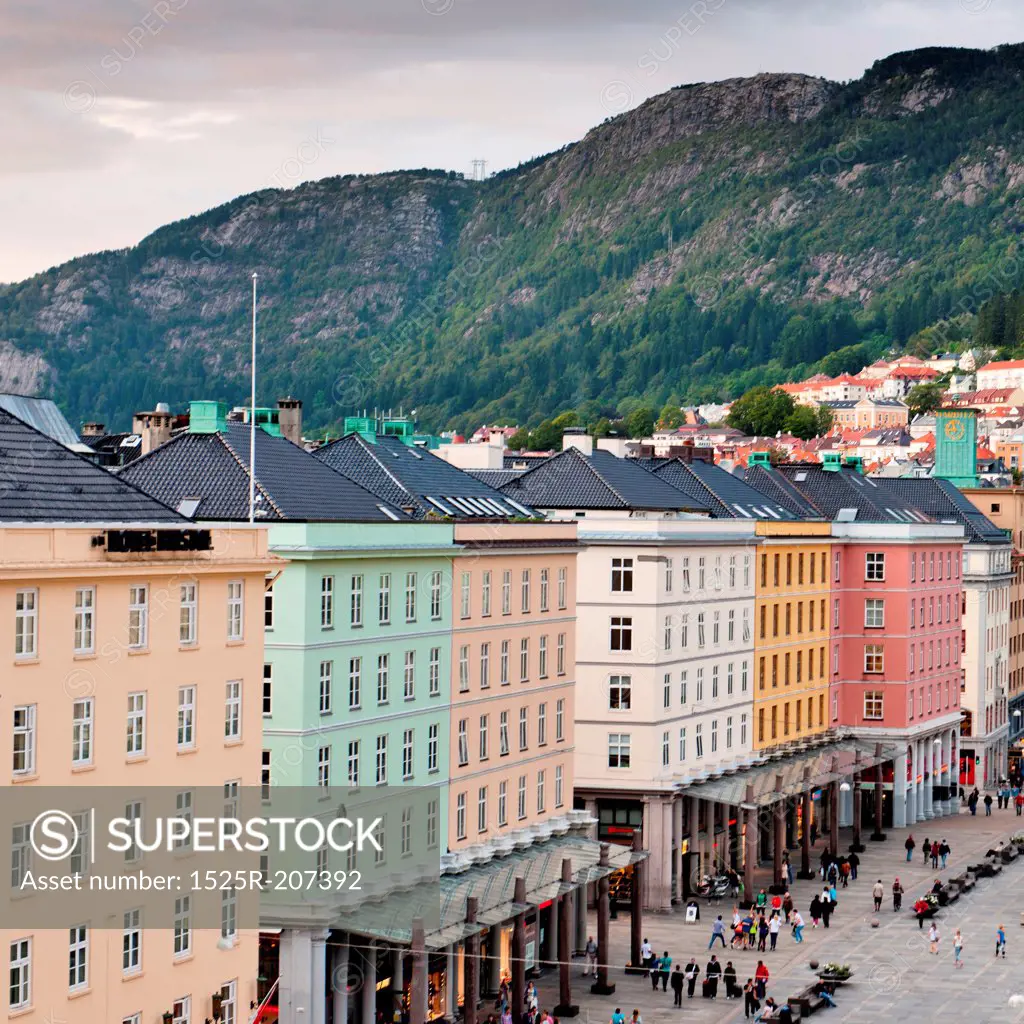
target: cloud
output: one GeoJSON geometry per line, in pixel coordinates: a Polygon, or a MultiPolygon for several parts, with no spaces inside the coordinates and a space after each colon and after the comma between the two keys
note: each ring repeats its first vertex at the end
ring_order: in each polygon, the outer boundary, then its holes
{"type": "Polygon", "coordinates": [[[7,228],[0,246],[0,280],[16,278],[87,250],[130,244],[162,224],[268,184],[303,141],[320,131],[337,140],[301,172],[306,178],[431,165],[468,171],[473,157],[487,158],[491,170],[515,164],[575,140],[610,113],[609,98],[628,107],[680,83],[790,70],[847,80],[887,53],[925,45],[990,46],[1024,37],[1024,7],[1009,0],[706,0],[359,0],[92,0],[36,0],[5,7],[0,70],[0,125],[6,144],[0,154],[0,214],[7,228]],[[60,218],[53,217],[55,192],[61,194],[60,218]]]}

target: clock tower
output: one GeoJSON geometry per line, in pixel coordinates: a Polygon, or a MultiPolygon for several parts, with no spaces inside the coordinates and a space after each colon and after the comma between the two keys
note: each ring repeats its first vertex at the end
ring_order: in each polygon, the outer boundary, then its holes
{"type": "Polygon", "coordinates": [[[936,411],[934,477],[948,480],[959,488],[977,487],[977,410],[964,408],[944,408],[936,411]]]}

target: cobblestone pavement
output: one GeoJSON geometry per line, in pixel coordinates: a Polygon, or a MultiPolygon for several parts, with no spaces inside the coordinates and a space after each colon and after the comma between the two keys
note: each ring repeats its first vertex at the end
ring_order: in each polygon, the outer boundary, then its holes
{"type": "MultiPolygon", "coordinates": [[[[768,994],[781,1001],[815,981],[809,961],[848,963],[854,971],[852,982],[837,993],[838,1009],[820,1011],[816,1020],[853,1023],[929,1019],[937,1012],[953,1010],[956,1019],[974,1024],[1024,1022],[1024,1010],[1009,1007],[1010,996],[1024,991],[1024,857],[1007,866],[995,879],[980,880],[974,889],[936,917],[941,937],[939,955],[929,954],[926,926],[921,932],[910,907],[935,879],[954,876],[1024,824],[1012,811],[993,810],[992,817],[960,815],[920,823],[912,829],[890,829],[885,842],[866,842],[857,881],[839,892],[838,906],[828,929],[812,930],[806,908],[821,882],[796,880],[791,890],[795,904],[807,921],[802,945],[795,944],[788,928],[783,928],[776,952],[716,950],[720,962],[734,961],[740,985],[753,974],[758,958],[764,959],[771,973],[768,994]],[[924,866],[919,849],[925,838],[946,839],[954,850],[944,872],[924,866]],[[872,884],[880,877],[887,891],[877,928],[873,928],[872,884]],[[958,926],[963,931],[965,968],[953,970],[952,936],[958,926]],[[894,876],[899,876],[906,891],[901,912],[894,914],[889,893],[894,876]],[[1000,923],[1006,927],[1008,947],[1006,959],[994,959],[995,931],[1000,923]],[[918,845],[912,863],[906,863],[904,841],[911,831],[918,845]]],[[[580,1006],[579,1022],[606,1024],[617,1005],[629,1019],[633,1008],[639,1008],[644,1024],[666,1024],[671,1021],[726,1022],[743,1021],[743,1001],[685,999],[682,1009],[673,1007],[672,991],[653,993],[647,978],[626,975],[621,967],[629,957],[629,913],[623,911],[611,925],[611,980],[617,987],[613,996],[593,996],[579,960],[573,966],[573,1002],[580,1006]]],[[[704,975],[712,920],[718,912],[730,921],[733,905],[727,901],[717,908],[701,907],[701,922],[686,925],[681,912],[645,915],[644,932],[658,953],[668,949],[674,964],[696,957],[704,975]]],[[[538,984],[542,1008],[558,1003],[558,971],[548,970],[538,984]]],[[[840,849],[848,850],[852,833],[842,830],[840,849]]],[[[817,867],[823,842],[812,851],[812,866],[817,867]]],[[[589,930],[596,934],[596,916],[590,914],[589,930]]]]}

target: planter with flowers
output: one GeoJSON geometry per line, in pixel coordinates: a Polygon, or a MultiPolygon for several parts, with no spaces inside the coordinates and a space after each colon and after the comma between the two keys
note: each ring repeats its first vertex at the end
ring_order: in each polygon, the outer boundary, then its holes
{"type": "Polygon", "coordinates": [[[823,965],[817,973],[822,982],[832,985],[840,985],[846,983],[851,979],[853,972],[849,965],[835,962],[828,962],[823,965]]]}

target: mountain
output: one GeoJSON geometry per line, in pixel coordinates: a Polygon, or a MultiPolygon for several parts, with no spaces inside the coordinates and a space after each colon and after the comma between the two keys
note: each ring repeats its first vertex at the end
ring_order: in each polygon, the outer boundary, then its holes
{"type": "Polygon", "coordinates": [[[531,423],[568,406],[609,407],[640,396],[658,406],[669,395],[706,400],[808,370],[854,368],[944,317],[974,311],[993,294],[1024,284],[1024,43],[990,50],[926,49],[888,56],[850,84],[786,73],[678,87],[594,128],[579,142],[479,183],[430,170],[320,180],[288,191],[267,190],[162,228],[131,249],[87,256],[0,290],[0,388],[53,393],[70,417],[123,425],[134,408],[211,396],[240,401],[247,392],[250,273],[260,274],[261,401],[289,392],[304,398],[309,425],[329,425],[361,406],[416,406],[421,425],[434,428],[502,418],[531,423]]]}

